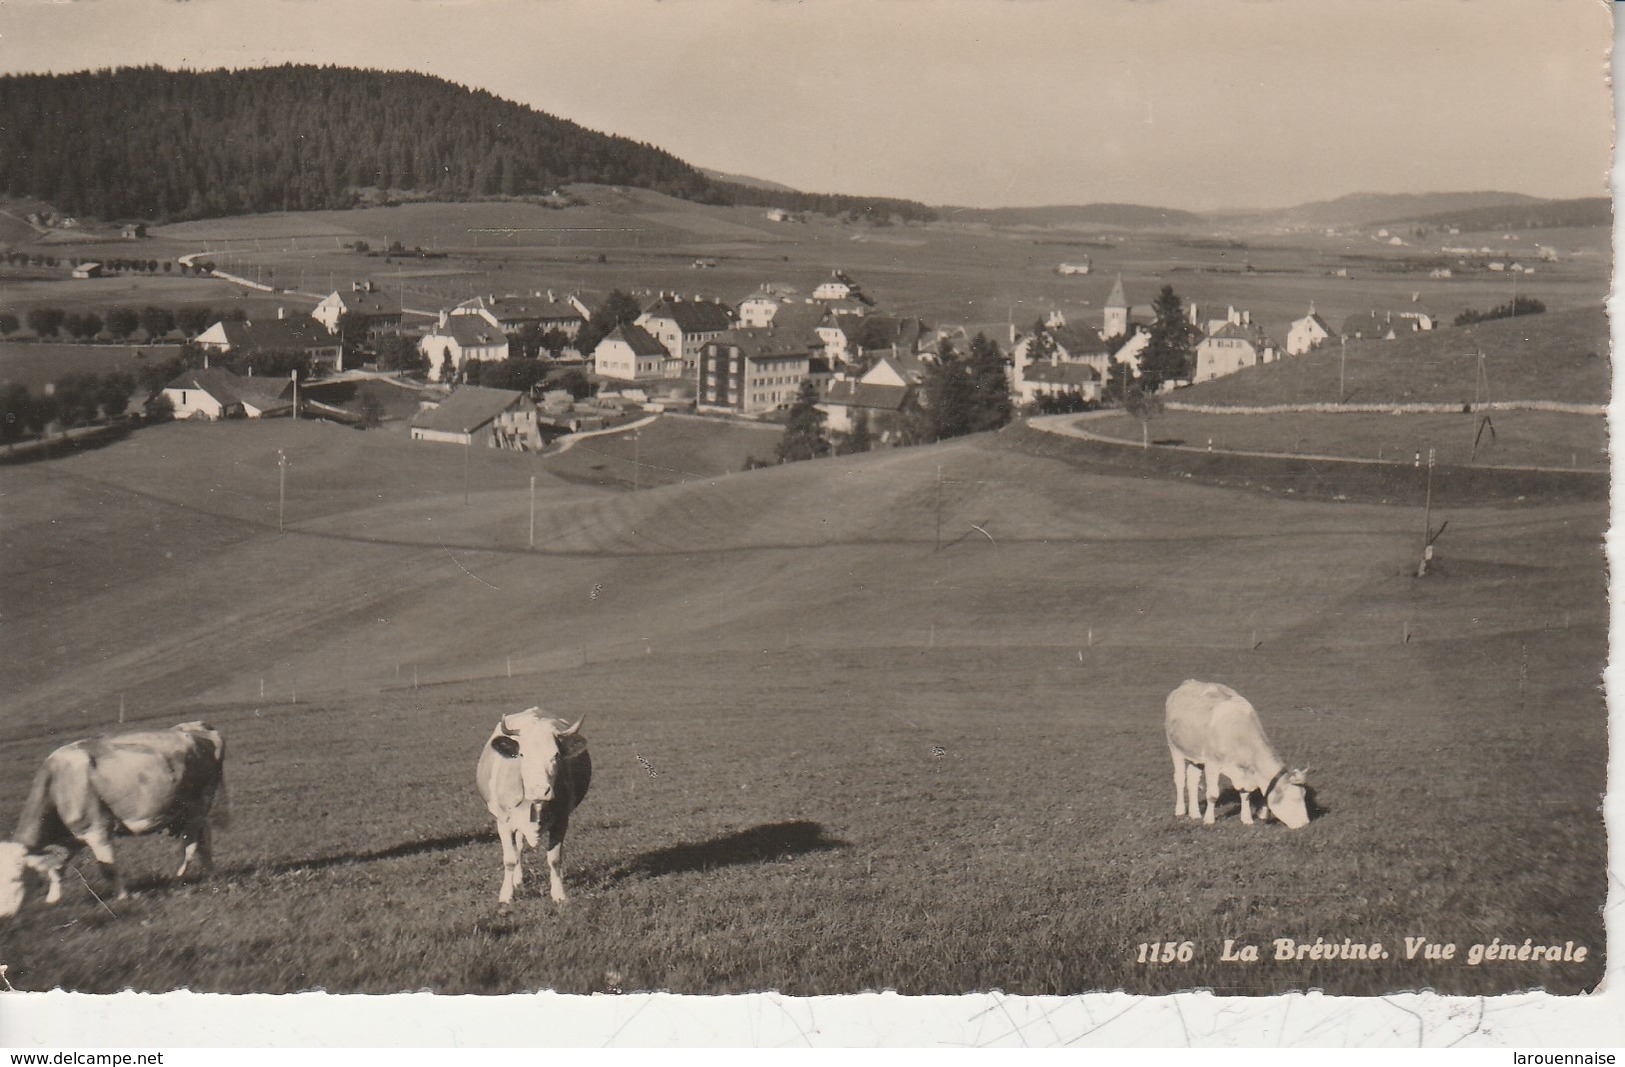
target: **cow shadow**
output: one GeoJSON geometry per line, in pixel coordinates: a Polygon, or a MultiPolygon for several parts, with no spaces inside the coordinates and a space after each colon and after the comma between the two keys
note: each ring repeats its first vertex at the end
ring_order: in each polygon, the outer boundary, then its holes
{"type": "Polygon", "coordinates": [[[604,886],[612,886],[631,879],[661,877],[674,874],[705,871],[726,867],[768,863],[797,856],[847,847],[848,842],[828,835],[820,823],[797,820],[756,826],[696,842],[686,842],[645,852],[626,863],[597,874],[593,880],[604,886]]]}
{"type": "MultiPolygon", "coordinates": [[[[170,889],[197,882],[241,882],[269,876],[325,870],[388,860],[455,850],[481,843],[497,844],[497,836],[493,827],[481,830],[400,843],[381,848],[300,858],[219,864],[211,874],[190,874],[183,880],[171,874],[143,874],[126,878],[126,886],[132,892],[170,889]]],[[[83,862],[89,854],[87,849],[75,862],[83,862]]]]}

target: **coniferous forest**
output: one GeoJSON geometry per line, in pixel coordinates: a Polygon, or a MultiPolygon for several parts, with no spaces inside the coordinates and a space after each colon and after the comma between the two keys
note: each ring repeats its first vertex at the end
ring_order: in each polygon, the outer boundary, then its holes
{"type": "Polygon", "coordinates": [[[542,195],[573,182],[636,186],[707,204],[776,205],[790,210],[853,213],[879,221],[929,220],[935,212],[912,202],[879,198],[776,192],[715,180],[662,149],[585,128],[537,110],[423,74],[309,66],[194,72],[142,67],[58,75],[31,74],[0,76],[0,192],[47,201],[59,211],[102,218],[166,221],[235,214],[352,207],[369,194],[407,193],[447,200],[542,195]]]}

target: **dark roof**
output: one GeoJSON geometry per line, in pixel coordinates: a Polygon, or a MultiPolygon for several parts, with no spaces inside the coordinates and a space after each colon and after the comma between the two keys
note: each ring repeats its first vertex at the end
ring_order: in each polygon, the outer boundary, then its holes
{"type": "Polygon", "coordinates": [[[773,317],[769,328],[779,333],[794,337],[815,348],[822,347],[823,342],[815,330],[825,319],[826,309],[818,303],[795,302],[781,305],[773,317]]]}
{"type": "Polygon", "coordinates": [[[184,371],[165,385],[164,389],[194,389],[206,392],[225,405],[240,403],[239,389],[243,380],[233,373],[222,368],[204,368],[184,371]]]}
{"type": "Polygon", "coordinates": [[[719,332],[733,327],[733,315],[727,305],[704,301],[686,301],[662,298],[644,312],[648,318],[671,318],[685,334],[719,332]]]}
{"type": "Polygon", "coordinates": [[[738,328],[727,331],[706,343],[706,347],[717,346],[737,346],[747,358],[811,357],[812,353],[822,346],[814,339],[810,344],[806,338],[795,333],[776,329],[776,318],[774,326],[754,328],[738,328]]]}
{"type": "Polygon", "coordinates": [[[821,402],[831,405],[891,411],[900,410],[907,395],[907,387],[845,380],[832,383],[826,395],[821,402]]]}
{"type": "Polygon", "coordinates": [[[546,295],[537,297],[515,296],[500,296],[488,300],[479,298],[463,306],[482,306],[501,322],[552,321],[580,321],[584,318],[577,309],[565,301],[549,299],[546,295]]]}
{"type": "Polygon", "coordinates": [[[291,394],[294,386],[291,378],[279,376],[251,376],[239,377],[232,385],[240,399],[262,409],[281,401],[291,405],[291,394]]]}
{"type": "Polygon", "coordinates": [[[1091,327],[1067,325],[1050,329],[1046,331],[1066,353],[1074,358],[1094,354],[1105,355],[1110,353],[1110,347],[1099,337],[1099,333],[1091,327]]]}
{"type": "Polygon", "coordinates": [[[666,348],[643,327],[630,324],[617,327],[600,341],[600,345],[613,340],[621,341],[627,344],[636,356],[668,355],[666,348]]]}
{"type": "Polygon", "coordinates": [[[411,423],[413,427],[452,433],[470,433],[489,423],[524,397],[522,392],[477,386],[460,386],[435,407],[414,417],[411,423]]]}
{"type": "Polygon", "coordinates": [[[403,313],[400,300],[380,290],[366,291],[349,290],[336,292],[344,311],[353,314],[357,313],[372,316],[399,316],[403,313]]]}
{"type": "Polygon", "coordinates": [[[479,315],[472,314],[448,315],[446,326],[433,329],[430,336],[449,336],[462,348],[498,346],[507,343],[507,336],[498,328],[493,326],[479,315]]]}
{"type": "Polygon", "coordinates": [[[227,319],[216,323],[223,329],[228,347],[233,350],[253,350],[331,348],[339,346],[339,339],[308,316],[300,315],[289,318],[252,321],[227,319]]]}

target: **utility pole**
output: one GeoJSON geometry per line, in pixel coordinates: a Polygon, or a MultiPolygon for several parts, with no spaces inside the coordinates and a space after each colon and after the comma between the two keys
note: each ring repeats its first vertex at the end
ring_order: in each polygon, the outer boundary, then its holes
{"type": "Polygon", "coordinates": [[[1339,388],[1338,400],[1339,404],[1343,403],[1347,397],[1346,386],[1346,336],[1340,339],[1340,355],[1339,388]]]}
{"type": "Polygon", "coordinates": [[[280,533],[284,531],[285,481],[287,462],[284,450],[278,449],[279,485],[278,527],[280,533]]]}
{"type": "Polygon", "coordinates": [[[473,434],[470,432],[468,441],[465,444],[465,461],[463,467],[463,503],[465,507],[468,505],[468,492],[469,458],[473,445],[473,434]]]}
{"type": "Polygon", "coordinates": [[[640,447],[640,430],[634,429],[632,434],[634,443],[634,460],[633,483],[633,490],[637,491],[639,487],[640,447]]]}
{"type": "Polygon", "coordinates": [[[935,530],[934,551],[939,551],[941,547],[941,535],[942,501],[941,495],[942,483],[942,471],[940,463],[936,469],[935,508],[935,530]]]}
{"type": "Polygon", "coordinates": [[[530,511],[529,534],[529,548],[534,550],[535,530],[535,499],[536,479],[535,475],[530,475],[530,511]]]}
{"type": "Polygon", "coordinates": [[[1435,461],[1435,450],[1430,446],[1427,459],[1427,474],[1424,517],[1424,536],[1421,560],[1417,572],[1418,577],[1425,576],[1428,563],[1431,557],[1433,536],[1431,528],[1431,484],[1435,461]]]}

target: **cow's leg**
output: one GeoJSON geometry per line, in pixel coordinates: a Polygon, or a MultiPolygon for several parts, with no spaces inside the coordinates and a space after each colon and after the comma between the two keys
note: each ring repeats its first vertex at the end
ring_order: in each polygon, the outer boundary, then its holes
{"type": "Polygon", "coordinates": [[[107,829],[98,826],[92,829],[83,839],[97,860],[104,875],[111,886],[114,899],[119,900],[126,899],[128,894],[116,867],[111,841],[111,836],[107,829]]]}
{"type": "Polygon", "coordinates": [[[1186,791],[1188,798],[1188,813],[1190,818],[1197,819],[1202,818],[1201,801],[1202,768],[1195,764],[1188,764],[1185,770],[1186,778],[1186,791]]]}
{"type": "Polygon", "coordinates": [[[1220,772],[1211,765],[1205,768],[1207,808],[1203,816],[1203,824],[1210,825],[1215,824],[1217,803],[1220,790],[1219,786],[1220,772]]]}
{"type": "Polygon", "coordinates": [[[1248,789],[1237,788],[1240,801],[1240,816],[1243,823],[1249,825],[1253,824],[1252,795],[1252,790],[1248,789]]]}
{"type": "Polygon", "coordinates": [[[47,880],[47,891],[45,899],[46,904],[54,905],[60,901],[62,888],[62,868],[66,863],[49,866],[45,871],[47,880]]]}
{"type": "Polygon", "coordinates": [[[504,822],[499,824],[499,837],[503,852],[504,875],[499,895],[499,913],[506,913],[510,907],[515,885],[518,880],[517,873],[519,864],[517,834],[516,828],[504,822]]]}
{"type": "Polygon", "coordinates": [[[565,827],[561,825],[550,831],[546,857],[548,868],[551,900],[563,904],[567,899],[562,877],[562,859],[565,827]]]}
{"type": "Polygon", "coordinates": [[[1175,805],[1174,816],[1179,817],[1186,815],[1185,773],[1186,762],[1180,754],[1170,749],[1170,753],[1173,764],[1175,799],[1175,805]]]}

